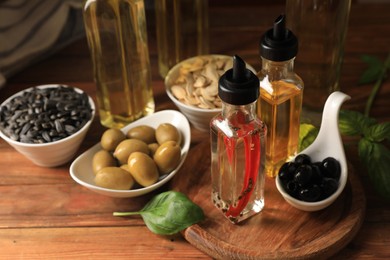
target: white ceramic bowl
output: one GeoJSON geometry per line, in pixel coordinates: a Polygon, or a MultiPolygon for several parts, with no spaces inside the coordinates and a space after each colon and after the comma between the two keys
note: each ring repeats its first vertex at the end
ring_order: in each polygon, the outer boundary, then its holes
{"type": "MultiPolygon", "coordinates": [[[[80,129],[75,133],[67,137],[60,140],[46,143],[38,144],[25,143],[13,140],[6,135],[0,130],[0,135],[4,140],[36,165],[46,167],[54,167],[65,164],[73,158],[82,142],[93,120],[95,113],[95,106],[91,97],[89,97],[89,103],[92,110],[91,119],[80,129]]],[[[1,104],[0,107],[4,105],[17,96],[22,95],[25,91],[29,91],[33,88],[30,88],[19,92],[10,97],[1,104]]],[[[46,85],[36,86],[39,88],[45,88],[58,87],[59,85],[50,84],[52,85],[46,85]]],[[[80,89],[72,87],[79,93],[83,93],[84,92],[80,89]]]]}
{"type": "MultiPolygon", "coordinates": [[[[188,119],[193,126],[195,128],[201,131],[208,132],[210,128],[210,122],[212,118],[221,112],[221,108],[207,109],[185,104],[179,100],[172,94],[171,89],[179,75],[181,67],[185,66],[189,64],[193,64],[195,60],[200,58],[230,60],[232,65],[233,56],[213,54],[209,55],[203,55],[192,57],[182,61],[171,68],[166,77],[165,82],[166,92],[168,96],[178,108],[188,119]]],[[[254,69],[247,63],[247,68],[256,73],[254,69]]]]}
{"type": "MultiPolygon", "coordinates": [[[[346,185],[348,177],[348,172],[345,165],[341,165],[342,169],[338,187],[336,191],[332,195],[325,199],[315,202],[308,202],[297,199],[287,193],[284,189],[278,175],[276,178],[276,185],[278,190],[285,200],[292,206],[298,209],[305,211],[318,211],[323,209],[329,206],[339,197],[341,193],[344,189],[346,185]]],[[[321,161],[326,157],[317,158],[318,160],[313,159],[313,154],[308,153],[308,150],[301,153],[305,153],[312,157],[313,161],[321,161]]],[[[340,158],[336,156],[332,156],[339,162],[340,158]]]]}
{"type": "Polygon", "coordinates": [[[174,103],[178,108],[188,119],[193,126],[195,128],[202,131],[209,131],[211,119],[219,113],[221,112],[221,108],[207,109],[200,108],[190,105],[185,104],[177,99],[172,93],[170,88],[178,77],[180,72],[180,68],[188,64],[192,64],[195,60],[201,58],[224,59],[228,60],[233,58],[225,55],[219,55],[215,54],[213,55],[205,55],[197,56],[184,60],[172,67],[165,78],[165,82],[166,92],[168,96],[174,103]]]}
{"type": "Polygon", "coordinates": [[[190,126],[188,121],[184,115],[177,111],[169,110],[160,111],[140,119],[132,123],[121,129],[125,133],[130,129],[136,126],[143,125],[147,125],[156,128],[162,123],[169,123],[175,126],[180,131],[182,136],[181,153],[181,160],[177,168],[165,176],[161,176],[158,182],[150,186],[137,189],[125,190],[117,190],[104,188],[97,186],[94,182],[95,175],[92,169],[92,158],[96,152],[102,149],[100,143],[96,144],[77,158],[75,159],[70,168],[70,175],[76,182],[89,189],[97,193],[112,197],[117,197],[126,198],[139,196],[152,191],[160,187],[171,179],[178,171],[184,162],[189,150],[191,138],[190,126]]]}
{"type": "Polygon", "coordinates": [[[276,187],[280,193],[289,204],[301,210],[308,211],[316,211],[321,210],[329,206],[340,196],[346,185],[348,177],[348,171],[347,162],[341,137],[338,126],[338,120],[339,110],[342,103],[350,98],[349,96],[341,92],[336,91],[329,96],[325,104],[320,131],[314,142],[308,147],[301,152],[301,154],[308,154],[311,158],[312,162],[318,162],[328,157],[333,157],[340,163],[341,169],[341,173],[337,190],[332,195],[327,198],[317,202],[308,202],[302,201],[291,196],[285,191],[279,178],[279,176],[276,177],[276,187]]]}
{"type": "Polygon", "coordinates": [[[205,132],[209,131],[210,127],[210,123],[211,119],[219,113],[221,112],[221,108],[213,109],[204,109],[198,108],[191,106],[185,104],[176,99],[171,92],[167,90],[167,94],[169,97],[175,104],[182,113],[186,116],[193,126],[195,128],[201,131],[205,132]]]}

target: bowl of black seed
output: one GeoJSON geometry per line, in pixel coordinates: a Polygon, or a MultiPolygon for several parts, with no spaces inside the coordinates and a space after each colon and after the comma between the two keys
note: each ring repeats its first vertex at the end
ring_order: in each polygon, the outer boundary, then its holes
{"type": "Polygon", "coordinates": [[[74,157],[92,122],[95,114],[95,106],[93,100],[83,91],[77,88],[65,85],[56,85],[52,84],[33,87],[19,92],[10,97],[0,105],[0,135],[5,141],[30,160],[37,165],[45,167],[54,167],[67,163],[74,157]]]}

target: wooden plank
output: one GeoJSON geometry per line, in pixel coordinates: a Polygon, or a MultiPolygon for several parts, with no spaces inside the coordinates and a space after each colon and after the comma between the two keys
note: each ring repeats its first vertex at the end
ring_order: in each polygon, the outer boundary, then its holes
{"type": "Polygon", "coordinates": [[[1,259],[19,259],[23,258],[34,259],[172,259],[176,258],[181,259],[209,259],[211,258],[200,251],[196,250],[180,236],[161,236],[155,235],[146,230],[144,226],[136,226],[132,227],[117,227],[105,228],[99,227],[77,228],[45,228],[0,229],[0,237],[1,259]]]}

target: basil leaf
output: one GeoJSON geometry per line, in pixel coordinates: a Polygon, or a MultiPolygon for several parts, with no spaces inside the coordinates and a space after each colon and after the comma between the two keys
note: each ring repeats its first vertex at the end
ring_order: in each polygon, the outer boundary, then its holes
{"type": "Polygon", "coordinates": [[[375,119],[364,116],[362,113],[354,111],[346,110],[340,110],[339,115],[339,129],[341,133],[341,134],[346,135],[352,136],[357,135],[362,135],[367,128],[376,123],[375,119]]]}
{"type": "Polygon", "coordinates": [[[374,82],[380,77],[382,70],[383,64],[381,60],[376,57],[367,55],[363,55],[361,58],[363,61],[367,63],[369,67],[362,73],[359,80],[359,84],[366,84],[374,82]]]}
{"type": "Polygon", "coordinates": [[[358,151],[360,159],[362,160],[365,165],[368,165],[372,156],[373,150],[373,143],[369,140],[365,138],[362,138],[359,142],[358,147],[358,151]]]}
{"type": "Polygon", "coordinates": [[[376,124],[371,126],[364,132],[365,136],[365,137],[374,142],[381,142],[386,139],[389,140],[390,140],[390,122],[384,122],[386,123],[376,124]]]}
{"type": "Polygon", "coordinates": [[[372,83],[376,81],[380,75],[382,71],[382,67],[380,66],[378,67],[370,67],[362,73],[362,74],[359,79],[358,84],[367,84],[372,83]]]}
{"type": "Polygon", "coordinates": [[[318,134],[319,130],[313,125],[309,124],[302,124],[300,125],[299,138],[299,142],[298,147],[299,151],[301,151],[308,147],[315,139],[318,134]]]}
{"type": "Polygon", "coordinates": [[[361,55],[361,60],[368,64],[371,67],[378,66],[382,66],[383,64],[383,63],[378,57],[369,55],[361,55]]]}
{"type": "Polygon", "coordinates": [[[148,228],[154,233],[162,235],[172,235],[204,219],[204,215],[202,210],[199,206],[195,204],[182,193],[174,191],[167,191],[156,196],[147,203],[143,209],[137,212],[114,212],[114,216],[127,216],[136,214],[140,214],[148,228]]]}
{"type": "Polygon", "coordinates": [[[369,177],[375,188],[385,199],[390,199],[390,151],[383,145],[379,143],[372,142],[365,138],[362,138],[359,143],[359,156],[362,160],[366,166],[368,171],[369,177]]]}

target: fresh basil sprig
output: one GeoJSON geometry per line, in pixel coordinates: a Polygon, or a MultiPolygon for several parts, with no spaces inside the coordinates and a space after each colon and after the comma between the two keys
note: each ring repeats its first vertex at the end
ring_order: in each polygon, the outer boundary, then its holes
{"type": "Polygon", "coordinates": [[[114,212],[113,216],[122,216],[141,215],[149,230],[156,234],[165,235],[172,235],[190,226],[203,220],[204,216],[203,210],[197,205],[190,200],[187,196],[182,193],[174,191],[166,191],[152,198],[144,207],[144,208],[137,212],[114,212]]]}
{"type": "Polygon", "coordinates": [[[381,86],[383,81],[387,78],[390,67],[390,52],[385,61],[381,62],[378,58],[368,55],[362,56],[362,60],[369,66],[364,73],[360,76],[359,84],[366,84],[375,82],[375,83],[368,98],[364,112],[364,115],[368,117],[371,108],[374,100],[381,86]]]}
{"type": "Polygon", "coordinates": [[[358,144],[358,149],[359,157],[366,166],[368,171],[369,177],[378,192],[385,198],[390,199],[390,152],[382,142],[390,141],[390,122],[378,123],[373,119],[365,116],[358,112],[345,110],[341,110],[339,117],[339,128],[341,133],[345,135],[356,136],[360,136],[361,138],[358,144]]]}
{"type": "MultiPolygon", "coordinates": [[[[368,64],[368,68],[362,75],[359,81],[360,85],[375,82],[374,86],[366,103],[364,114],[355,111],[345,110],[341,110],[339,116],[339,128],[342,135],[353,136],[359,136],[358,148],[359,158],[367,168],[369,177],[375,188],[385,199],[390,199],[390,152],[386,145],[390,142],[390,122],[379,123],[373,118],[369,117],[370,110],[376,95],[379,90],[382,83],[385,80],[390,69],[390,53],[385,62],[381,62],[378,58],[366,55],[361,59],[368,64]]],[[[301,143],[308,147],[308,141],[313,141],[315,132],[311,127],[301,125],[300,136],[301,143]]]]}

